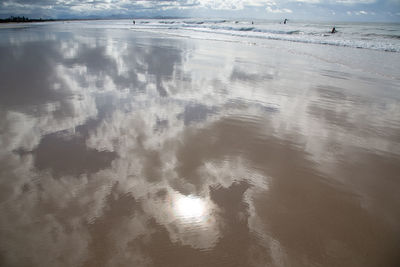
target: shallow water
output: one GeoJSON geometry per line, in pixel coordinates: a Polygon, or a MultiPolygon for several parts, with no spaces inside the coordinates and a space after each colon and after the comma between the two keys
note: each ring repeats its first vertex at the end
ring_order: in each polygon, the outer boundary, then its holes
{"type": "Polygon", "coordinates": [[[188,39],[99,26],[93,27],[56,23],[0,30],[0,266],[395,266],[399,263],[400,239],[400,106],[399,77],[373,71],[378,68],[397,69],[394,65],[373,66],[375,58],[391,63],[391,53],[343,48],[309,46],[272,42],[266,47],[238,43],[188,39]],[[362,54],[363,62],[371,62],[371,66],[334,57],[337,51],[346,54],[362,54]]]}

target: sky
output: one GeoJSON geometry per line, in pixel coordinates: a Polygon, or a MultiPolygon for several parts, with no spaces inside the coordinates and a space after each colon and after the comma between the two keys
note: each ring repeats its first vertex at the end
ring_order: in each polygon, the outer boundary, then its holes
{"type": "Polygon", "coordinates": [[[153,0],[0,0],[0,18],[5,18],[11,16],[26,16],[30,18],[54,18],[58,19],[69,18],[131,18],[165,16],[174,17],[208,17],[231,18],[276,19],[288,18],[292,19],[338,21],[385,21],[400,22],[400,0],[161,0],[157,1],[153,0]]]}

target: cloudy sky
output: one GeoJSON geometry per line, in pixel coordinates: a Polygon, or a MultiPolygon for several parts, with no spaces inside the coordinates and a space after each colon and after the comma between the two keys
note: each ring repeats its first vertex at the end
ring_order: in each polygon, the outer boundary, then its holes
{"type": "Polygon", "coordinates": [[[400,0],[157,0],[40,0],[0,0],[0,17],[4,18],[13,15],[23,15],[32,18],[83,18],[116,17],[120,18],[166,16],[193,17],[216,17],[281,19],[282,18],[324,20],[351,21],[391,21],[400,22],[400,0]]]}

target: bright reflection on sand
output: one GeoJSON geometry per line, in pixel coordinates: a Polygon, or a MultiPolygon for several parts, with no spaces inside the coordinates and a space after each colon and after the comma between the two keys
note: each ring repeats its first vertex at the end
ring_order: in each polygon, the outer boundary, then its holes
{"type": "Polygon", "coordinates": [[[175,209],[175,210],[178,216],[184,219],[197,220],[195,221],[202,220],[204,217],[206,208],[205,205],[205,201],[200,198],[192,196],[181,196],[176,200],[175,209]]]}

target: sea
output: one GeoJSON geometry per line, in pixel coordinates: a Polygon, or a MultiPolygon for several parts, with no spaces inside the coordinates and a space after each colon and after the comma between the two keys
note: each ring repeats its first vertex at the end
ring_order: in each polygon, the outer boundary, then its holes
{"type": "Polygon", "coordinates": [[[400,52],[400,23],[346,22],[310,22],[304,21],[288,20],[285,25],[283,21],[271,20],[253,20],[199,19],[141,19],[137,20],[116,20],[112,21],[100,20],[96,22],[88,21],[86,24],[102,26],[107,23],[110,27],[128,27],[134,30],[146,31],[195,38],[203,38],[219,40],[247,42],[251,37],[251,42],[257,44],[263,44],[263,40],[277,40],[300,43],[347,47],[363,49],[377,50],[388,52],[400,52]],[[332,34],[332,27],[335,27],[336,32],[332,34]]]}

